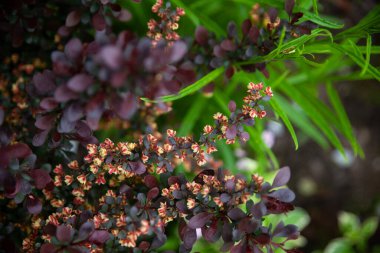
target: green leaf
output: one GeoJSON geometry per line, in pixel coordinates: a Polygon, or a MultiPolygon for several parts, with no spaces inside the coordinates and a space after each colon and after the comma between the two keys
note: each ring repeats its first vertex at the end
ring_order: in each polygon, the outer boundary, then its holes
{"type": "Polygon", "coordinates": [[[337,22],[328,18],[324,18],[315,13],[304,11],[303,14],[304,14],[300,21],[304,21],[307,20],[311,21],[316,24],[320,25],[320,26],[332,29],[340,29],[344,27],[344,24],[342,23],[337,22]]]}
{"type": "Polygon", "coordinates": [[[370,238],[376,231],[379,224],[379,218],[377,217],[370,217],[363,222],[362,226],[361,235],[366,239],[370,238]]]}
{"type": "Polygon", "coordinates": [[[359,154],[362,158],[364,155],[364,153],[362,149],[358,143],[353,133],[353,130],[351,126],[350,122],[346,113],[343,105],[336,90],[335,90],[332,85],[330,81],[327,85],[327,93],[330,101],[334,109],[342,128],[343,132],[343,133],[350,143],[355,153],[355,154],[359,154]]]}
{"type": "Polygon", "coordinates": [[[286,114],[278,104],[275,97],[272,97],[272,98],[269,102],[276,114],[281,118],[288,130],[292,138],[295,145],[295,148],[297,151],[298,147],[298,140],[292,125],[288,118],[286,114]]]}
{"type": "Polygon", "coordinates": [[[367,72],[370,62],[371,53],[372,39],[371,35],[367,34],[366,47],[366,53],[365,64],[362,70],[361,75],[363,75],[367,72]]]}
{"type": "Polygon", "coordinates": [[[212,71],[194,83],[188,86],[183,89],[177,94],[169,95],[161,97],[155,100],[151,100],[147,98],[141,98],[141,100],[148,102],[165,102],[174,101],[184,97],[193,93],[199,90],[220,76],[224,71],[224,67],[220,67],[212,71]]]}
{"type": "Polygon", "coordinates": [[[349,234],[350,234],[353,232],[359,231],[360,227],[360,221],[358,217],[355,214],[343,211],[338,214],[338,223],[340,230],[344,235],[349,234]]]}
{"type": "Polygon", "coordinates": [[[338,238],[329,243],[323,253],[353,253],[355,252],[352,248],[350,243],[344,238],[338,238]]]}

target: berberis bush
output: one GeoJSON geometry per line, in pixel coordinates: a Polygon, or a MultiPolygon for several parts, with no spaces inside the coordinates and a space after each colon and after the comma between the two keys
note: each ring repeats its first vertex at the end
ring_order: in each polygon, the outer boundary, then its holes
{"type": "Polygon", "coordinates": [[[218,74],[224,73],[223,82],[228,82],[237,72],[250,73],[259,70],[267,79],[271,75],[266,66],[266,56],[279,56],[278,47],[311,33],[318,26],[310,21],[301,22],[302,12],[293,12],[295,1],[287,0],[281,10],[263,8],[256,3],[239,28],[233,21],[228,23],[226,36],[220,36],[200,25],[193,32],[193,37],[181,36],[180,17],[186,17],[186,8],[175,7],[170,1],[157,0],[151,8],[151,18],[136,30],[124,28],[123,23],[134,19],[126,7],[132,4],[136,13],[146,12],[146,5],[112,0],[77,0],[69,1],[19,0],[0,3],[0,42],[2,46],[0,76],[0,252],[162,252],[162,247],[174,230],[168,228],[175,222],[180,242],[178,252],[190,252],[199,237],[211,243],[221,242],[221,251],[235,252],[301,252],[288,246],[288,241],[297,239],[300,233],[296,226],[282,222],[271,224],[271,216],[292,211],[295,194],[285,186],[290,178],[290,169],[286,167],[279,170],[271,184],[258,174],[244,175],[235,174],[214,158],[218,143],[243,144],[250,138],[262,138],[250,135],[248,130],[268,114],[264,107],[273,95],[271,88],[263,83],[249,82],[246,96],[237,101],[224,101],[228,106],[229,114],[214,113],[214,125],[205,125],[202,133],[178,137],[176,131],[159,125],[158,117],[177,109],[169,101],[176,97],[175,93],[187,94],[203,87],[209,92],[218,74]],[[125,136],[121,140],[100,137],[112,126],[125,136]],[[186,164],[187,173],[178,168],[186,164]]]}

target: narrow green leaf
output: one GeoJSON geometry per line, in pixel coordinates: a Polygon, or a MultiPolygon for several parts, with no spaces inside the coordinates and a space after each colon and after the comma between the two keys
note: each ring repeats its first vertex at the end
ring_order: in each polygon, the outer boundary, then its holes
{"type": "Polygon", "coordinates": [[[372,42],[372,38],[370,34],[367,34],[366,47],[366,55],[365,64],[362,70],[361,75],[364,75],[366,73],[370,63],[371,51],[372,42]]]}
{"type": "Polygon", "coordinates": [[[353,130],[351,126],[350,122],[346,113],[343,105],[336,90],[335,90],[332,85],[330,81],[327,85],[327,93],[330,101],[337,115],[338,119],[341,124],[343,132],[343,133],[350,143],[356,155],[357,154],[359,154],[362,158],[364,155],[364,153],[362,149],[358,143],[353,133],[353,130]]]}
{"type": "Polygon", "coordinates": [[[178,136],[184,136],[190,133],[199,117],[205,105],[207,100],[203,95],[199,94],[192,104],[190,108],[187,112],[185,116],[182,121],[181,126],[178,131],[178,136]]]}
{"type": "Polygon", "coordinates": [[[316,24],[320,25],[322,27],[333,29],[340,29],[344,27],[344,24],[342,23],[337,22],[328,18],[319,16],[317,13],[314,13],[307,11],[302,12],[304,13],[303,17],[299,20],[302,21],[309,20],[316,24]]]}
{"type": "Polygon", "coordinates": [[[292,138],[295,145],[295,148],[297,151],[298,147],[298,140],[292,125],[288,118],[286,114],[278,104],[275,97],[273,97],[269,102],[276,114],[281,118],[288,130],[292,138]]]}
{"type": "Polygon", "coordinates": [[[148,102],[167,102],[177,100],[193,93],[199,90],[217,78],[223,73],[224,73],[224,67],[220,67],[212,71],[194,83],[188,86],[183,89],[177,94],[169,95],[161,97],[155,100],[151,100],[147,98],[141,98],[141,100],[148,102]]]}
{"type": "Polygon", "coordinates": [[[319,16],[318,15],[318,5],[317,0],[313,0],[313,8],[315,15],[319,16]]]}

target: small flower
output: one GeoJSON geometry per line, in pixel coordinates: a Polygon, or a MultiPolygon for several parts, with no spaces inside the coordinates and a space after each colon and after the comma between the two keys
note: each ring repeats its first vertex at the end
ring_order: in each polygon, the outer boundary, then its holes
{"type": "Polygon", "coordinates": [[[273,95],[273,91],[272,93],[271,87],[266,87],[266,88],[264,92],[267,96],[272,97],[273,95]]]}
{"type": "Polygon", "coordinates": [[[157,210],[160,217],[165,218],[166,216],[167,206],[165,202],[161,202],[160,204],[160,208],[157,209],[159,210],[157,210]]]}
{"type": "Polygon", "coordinates": [[[167,129],[167,133],[168,137],[175,137],[176,135],[176,131],[175,131],[171,129],[167,129]]]}
{"type": "Polygon", "coordinates": [[[68,166],[71,170],[72,169],[76,170],[79,169],[79,165],[77,160],[74,160],[72,161],[68,164],[68,166]]]}
{"type": "Polygon", "coordinates": [[[77,176],[77,181],[78,179],[79,183],[84,184],[86,184],[87,181],[86,176],[85,174],[80,174],[82,175],[77,176]]]}
{"type": "Polygon", "coordinates": [[[54,169],[53,172],[56,174],[62,175],[63,173],[63,168],[61,164],[57,165],[54,169]]]}
{"type": "Polygon", "coordinates": [[[191,148],[194,153],[198,153],[200,149],[200,147],[198,143],[195,143],[191,145],[191,148]]]}
{"type": "Polygon", "coordinates": [[[209,134],[213,131],[213,127],[209,125],[206,125],[203,129],[203,130],[205,134],[209,134]]]}
{"type": "Polygon", "coordinates": [[[104,177],[104,173],[100,173],[97,177],[95,181],[95,183],[99,185],[104,184],[106,184],[106,181],[104,177]]]}
{"type": "Polygon", "coordinates": [[[187,208],[189,209],[193,209],[194,208],[196,204],[195,199],[191,198],[188,198],[187,201],[187,208]]]}

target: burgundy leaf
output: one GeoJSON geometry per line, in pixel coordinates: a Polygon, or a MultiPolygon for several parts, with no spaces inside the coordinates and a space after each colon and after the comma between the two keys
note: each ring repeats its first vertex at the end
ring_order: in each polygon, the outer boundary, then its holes
{"type": "Polygon", "coordinates": [[[196,29],[195,34],[195,40],[198,44],[202,45],[206,45],[208,41],[208,38],[209,34],[207,30],[203,27],[202,26],[198,26],[196,29]]]}
{"type": "Polygon", "coordinates": [[[222,41],[221,45],[220,45],[223,50],[230,51],[235,51],[237,48],[236,44],[232,41],[234,40],[225,39],[227,40],[222,41]]]}
{"type": "Polygon", "coordinates": [[[45,188],[47,184],[51,182],[52,180],[49,174],[46,170],[40,169],[35,169],[30,171],[30,175],[33,179],[34,181],[34,185],[35,185],[37,189],[41,189],[45,188]]]}
{"type": "Polygon", "coordinates": [[[84,109],[80,103],[79,102],[75,102],[73,103],[72,103],[65,109],[63,118],[64,117],[68,119],[67,120],[71,122],[75,122],[82,118],[84,115],[84,109]]]}
{"type": "Polygon", "coordinates": [[[220,196],[220,200],[224,203],[226,203],[231,200],[231,196],[230,195],[226,193],[222,193],[220,196]]]}
{"type": "Polygon", "coordinates": [[[66,18],[66,23],[64,24],[68,27],[73,27],[77,25],[77,23],[78,25],[81,19],[81,15],[80,11],[76,10],[73,10],[75,11],[70,12],[66,18]]]}
{"type": "Polygon", "coordinates": [[[158,186],[158,180],[152,175],[148,175],[144,177],[144,181],[145,185],[149,188],[153,188],[158,186]]]}
{"type": "Polygon", "coordinates": [[[106,27],[106,22],[104,16],[99,12],[97,12],[92,18],[92,24],[95,29],[99,31],[101,31],[105,29],[106,27]]]}
{"type": "Polygon", "coordinates": [[[138,106],[138,102],[136,97],[132,93],[128,93],[117,103],[116,104],[115,110],[118,116],[123,119],[129,119],[134,115],[136,111],[138,106]]]}
{"type": "Polygon", "coordinates": [[[57,227],[56,234],[57,239],[61,242],[67,243],[71,241],[73,237],[75,232],[70,226],[64,225],[62,224],[57,227]]]}
{"type": "Polygon", "coordinates": [[[67,119],[66,117],[62,117],[57,128],[57,131],[60,133],[68,133],[72,132],[75,128],[76,124],[76,122],[72,122],[67,119]]]}
{"type": "Polygon", "coordinates": [[[13,145],[12,145],[7,148],[7,153],[9,154],[9,158],[11,159],[16,158],[25,158],[31,154],[32,154],[32,152],[28,145],[27,145],[23,143],[18,143],[13,145]]]}
{"type": "Polygon", "coordinates": [[[74,99],[78,97],[78,94],[69,89],[66,85],[61,85],[55,90],[54,97],[57,102],[66,102],[72,99],[74,99]]]}
{"type": "Polygon", "coordinates": [[[192,229],[201,228],[208,222],[213,215],[214,214],[206,213],[208,212],[203,212],[194,216],[190,219],[188,223],[188,227],[192,229]]]}
{"type": "Polygon", "coordinates": [[[88,125],[84,122],[82,121],[78,121],[75,126],[75,129],[78,135],[83,138],[87,138],[91,136],[92,135],[92,131],[88,125]]]}
{"type": "Polygon", "coordinates": [[[258,28],[256,26],[252,26],[249,31],[248,36],[248,37],[252,43],[257,44],[259,36],[260,33],[258,28]]]}
{"type": "Polygon", "coordinates": [[[234,112],[236,109],[236,105],[235,101],[231,100],[228,105],[228,107],[230,111],[230,112],[234,112]]]}
{"type": "Polygon", "coordinates": [[[54,114],[48,114],[50,115],[46,115],[38,117],[35,123],[35,126],[40,129],[43,130],[49,130],[53,127],[55,119],[56,119],[56,115],[54,114]]]}
{"type": "Polygon", "coordinates": [[[42,204],[38,198],[32,195],[28,195],[26,199],[26,206],[29,212],[30,213],[35,215],[40,213],[42,210],[42,204]]]}
{"type": "Polygon", "coordinates": [[[183,58],[183,57],[186,53],[187,52],[187,48],[186,43],[185,43],[182,41],[176,41],[171,48],[171,51],[169,63],[171,63],[172,64],[177,62],[183,58]]]}
{"type": "Polygon", "coordinates": [[[290,168],[288,167],[284,167],[280,169],[273,181],[272,188],[273,186],[273,188],[282,186],[287,184],[290,179],[291,174],[290,172],[290,168]]]}
{"type": "Polygon", "coordinates": [[[242,24],[242,29],[241,27],[243,34],[244,35],[246,36],[249,32],[252,26],[251,20],[249,19],[245,19],[242,24]]]}
{"type": "Polygon", "coordinates": [[[105,63],[105,65],[112,69],[119,69],[122,62],[122,54],[123,56],[121,49],[115,46],[104,46],[100,52],[99,56],[101,61],[105,63]]]}
{"type": "Polygon", "coordinates": [[[197,239],[196,230],[188,227],[186,227],[185,230],[183,237],[183,240],[185,248],[190,249],[191,249],[194,244],[195,243],[197,239]]]}
{"type": "Polygon", "coordinates": [[[70,60],[75,61],[79,58],[82,52],[83,46],[81,41],[77,38],[72,38],[66,45],[64,51],[65,54],[70,60]]]}
{"type": "Polygon", "coordinates": [[[54,76],[52,72],[48,70],[44,70],[44,72],[42,73],[36,73],[33,77],[33,81],[34,87],[35,87],[38,94],[41,95],[47,94],[52,91],[54,90],[55,86],[54,80],[54,76]]]}
{"type": "Polygon", "coordinates": [[[41,108],[47,111],[50,111],[56,108],[58,104],[56,100],[55,102],[55,99],[51,97],[47,97],[49,98],[45,98],[41,100],[40,105],[41,108]]]}
{"type": "Polygon", "coordinates": [[[242,219],[246,217],[246,215],[241,209],[236,207],[237,208],[234,208],[227,212],[229,213],[227,214],[231,219],[237,221],[235,220],[239,220],[242,219]]]}
{"type": "Polygon", "coordinates": [[[275,23],[278,13],[277,9],[273,8],[270,8],[268,12],[270,19],[271,23],[275,23]]]}
{"type": "Polygon", "coordinates": [[[235,125],[232,125],[228,127],[226,131],[226,138],[229,139],[233,139],[235,138],[237,133],[237,129],[235,125]]]}
{"type": "Polygon", "coordinates": [[[284,202],[288,203],[294,200],[295,199],[295,195],[294,192],[287,188],[283,188],[270,193],[268,195],[281,201],[284,202]]]}
{"type": "Polygon", "coordinates": [[[42,253],[53,253],[57,252],[57,250],[55,246],[53,244],[49,243],[44,243],[41,247],[39,252],[42,253]]]}
{"type": "Polygon", "coordinates": [[[160,193],[159,188],[155,187],[155,188],[150,189],[147,194],[147,199],[150,200],[151,200],[157,197],[159,194],[160,193]]]}
{"type": "Polygon", "coordinates": [[[45,142],[49,133],[50,130],[48,129],[35,134],[33,137],[33,138],[32,142],[33,146],[37,147],[42,146],[45,142]]]}
{"type": "Polygon", "coordinates": [[[241,220],[240,221],[238,225],[238,227],[239,231],[250,234],[254,232],[257,228],[259,223],[252,221],[252,219],[248,217],[241,220]]]}
{"type": "Polygon", "coordinates": [[[144,174],[146,171],[146,166],[140,161],[138,161],[134,162],[132,161],[128,163],[130,167],[133,172],[139,175],[144,174]]]}
{"type": "Polygon", "coordinates": [[[105,243],[108,239],[109,241],[110,236],[108,232],[103,230],[95,230],[90,236],[88,240],[93,243],[100,245],[105,243]]]}
{"type": "Polygon", "coordinates": [[[89,75],[81,73],[74,76],[68,81],[67,86],[72,90],[76,92],[82,92],[86,90],[93,82],[93,79],[89,75]]]}
{"type": "Polygon", "coordinates": [[[295,3],[295,0],[285,0],[285,9],[288,15],[291,16],[292,14],[295,3]]]}

